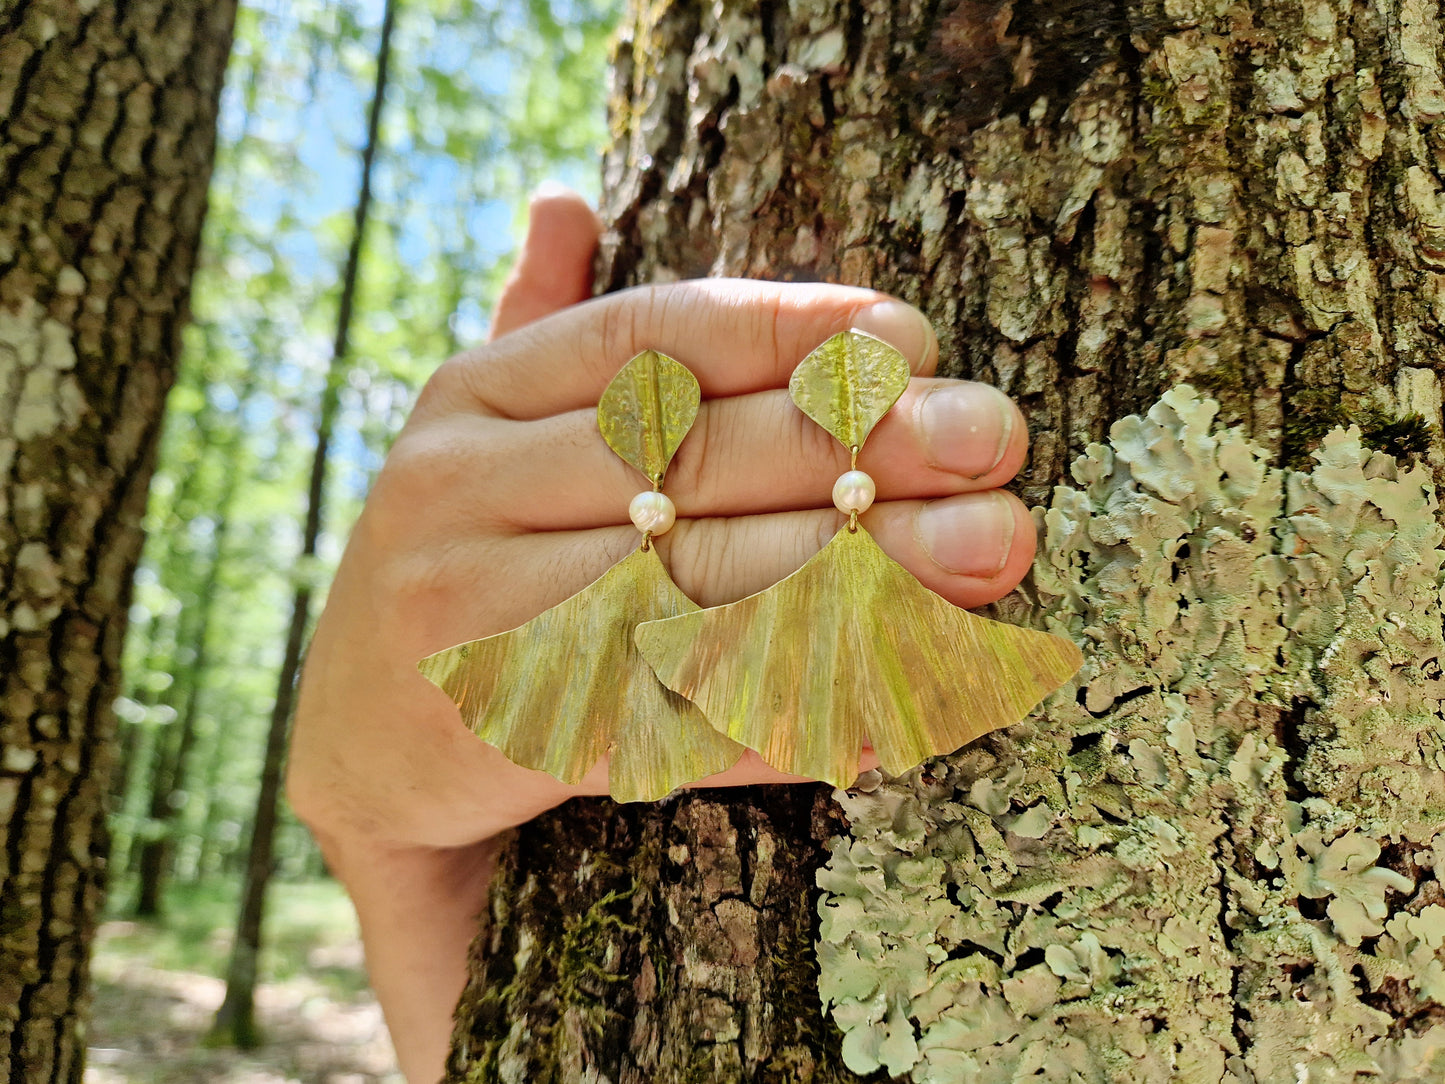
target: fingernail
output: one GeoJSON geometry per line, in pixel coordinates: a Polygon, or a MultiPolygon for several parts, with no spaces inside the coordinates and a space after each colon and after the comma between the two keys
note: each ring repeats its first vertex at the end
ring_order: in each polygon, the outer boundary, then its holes
{"type": "Polygon", "coordinates": [[[551,179],[545,179],[532,191],[528,202],[533,202],[562,197],[572,197],[575,193],[571,187],[557,180],[551,179]]]}
{"type": "Polygon", "coordinates": [[[934,562],[949,573],[991,579],[1002,572],[1009,558],[1014,532],[1014,511],[1012,502],[1002,492],[990,491],[932,501],[921,507],[915,521],[915,537],[934,562]]]}
{"type": "Polygon", "coordinates": [[[936,349],[937,341],[931,324],[921,311],[901,301],[891,299],[871,305],[854,316],[853,327],[887,342],[909,359],[914,373],[932,367],[929,363],[936,349]]]}
{"type": "Polygon", "coordinates": [[[919,407],[919,427],[922,432],[930,465],[938,469],[972,478],[980,478],[994,470],[1002,460],[1009,447],[1015,416],[1014,408],[1008,398],[991,386],[973,382],[939,383],[921,399],[919,407]]]}

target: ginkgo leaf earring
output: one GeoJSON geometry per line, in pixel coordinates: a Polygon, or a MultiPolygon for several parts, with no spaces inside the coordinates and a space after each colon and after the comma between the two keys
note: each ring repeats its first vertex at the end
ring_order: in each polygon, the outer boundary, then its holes
{"type": "Polygon", "coordinates": [[[847,787],[857,778],[861,743],[868,734],[884,770],[898,775],[930,756],[948,753],[989,731],[1019,721],[1049,692],[1068,679],[1083,662],[1078,647],[1063,638],[974,616],[927,589],[884,553],[858,519],[875,498],[874,482],[856,467],[858,454],[871,430],[905,390],[911,373],[903,355],[882,341],[854,330],[829,338],[793,372],[789,392],[800,409],[849,448],[853,467],[834,484],[834,504],[850,518],[827,545],[795,573],[765,591],[732,604],[639,624],[634,639],[661,682],[695,703],[719,731],[755,750],[773,768],[847,787]]]}
{"type": "Polygon", "coordinates": [[[418,669],[456,701],[467,727],[519,765],[547,772],[565,783],[577,784],[604,753],[610,750],[609,791],[617,801],[655,801],[685,783],[725,770],[737,761],[744,750],[715,730],[690,703],[660,685],[637,651],[632,634],[637,622],[692,612],[699,608],[673,584],[651,541],[674,526],[674,505],[661,491],[666,469],[697,415],[701,396],[695,376],[677,361],[650,350],[632,359],[605,389],[598,408],[598,428],[609,447],[648,478],[653,488],[634,497],[628,513],[642,534],[641,546],[591,585],[517,629],[453,647],[423,659],[418,669]]]}

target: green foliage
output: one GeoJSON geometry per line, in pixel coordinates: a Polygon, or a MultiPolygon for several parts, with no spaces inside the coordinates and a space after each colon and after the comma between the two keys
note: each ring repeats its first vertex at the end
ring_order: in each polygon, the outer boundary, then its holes
{"type": "MultiPolygon", "coordinates": [[[[136,585],[125,657],[126,688],[119,704],[122,753],[112,820],[114,885],[125,899],[142,841],[168,836],[175,872],[187,883],[236,874],[254,799],[292,589],[302,573],[323,591],[371,479],[429,373],[451,352],[482,339],[530,189],[549,175],[594,193],[597,149],[605,133],[603,76],[606,40],[620,4],[615,0],[412,0],[401,9],[346,379],[324,533],[316,567],[297,568],[307,468],[339,300],[338,268],[350,234],[356,170],[373,70],[380,5],[346,2],[257,0],[241,10],[222,109],[221,136],[179,381],[172,393],[147,520],[148,542],[136,585]],[[189,717],[196,738],[182,764],[180,733],[189,717]],[[151,791],[169,779],[162,816],[157,818],[151,791]]],[[[307,834],[288,821],[277,849],[281,873],[294,877],[320,872],[307,834]]],[[[186,897],[186,913],[205,907],[186,897]]]]}

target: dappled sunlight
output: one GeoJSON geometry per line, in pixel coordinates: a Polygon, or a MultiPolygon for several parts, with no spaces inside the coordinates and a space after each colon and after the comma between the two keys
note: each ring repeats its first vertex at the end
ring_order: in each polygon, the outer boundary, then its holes
{"type": "MultiPolygon", "coordinates": [[[[295,971],[280,981],[259,984],[257,991],[257,1014],[265,1046],[252,1052],[206,1047],[205,1036],[225,993],[222,979],[177,965],[174,952],[157,951],[158,929],[145,923],[112,920],[101,927],[92,968],[93,1008],[85,1084],[351,1084],[401,1084],[379,1006],[366,988],[362,951],[353,929],[338,937],[334,928],[310,930],[311,945],[284,921],[290,916],[283,911],[280,933],[297,959],[295,971]]],[[[225,937],[213,938],[207,949],[218,958],[226,952],[225,937]]]]}

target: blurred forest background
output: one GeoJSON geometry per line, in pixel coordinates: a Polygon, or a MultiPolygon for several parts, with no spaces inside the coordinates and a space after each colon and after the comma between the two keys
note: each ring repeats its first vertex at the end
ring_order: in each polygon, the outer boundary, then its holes
{"type": "Polygon", "coordinates": [[[87,1082],[312,1081],[339,1084],[397,1080],[377,1008],[367,995],[353,915],[306,833],[278,803],[274,785],[297,653],[372,478],[426,376],[449,354],[486,336],[488,315],[523,225],[526,195],[546,178],[560,180],[595,198],[604,116],[606,52],[621,0],[255,0],[243,3],[222,104],[217,164],[179,381],[171,394],[127,640],[118,773],[113,781],[109,904],[94,963],[95,1011],[87,1082]]]}

